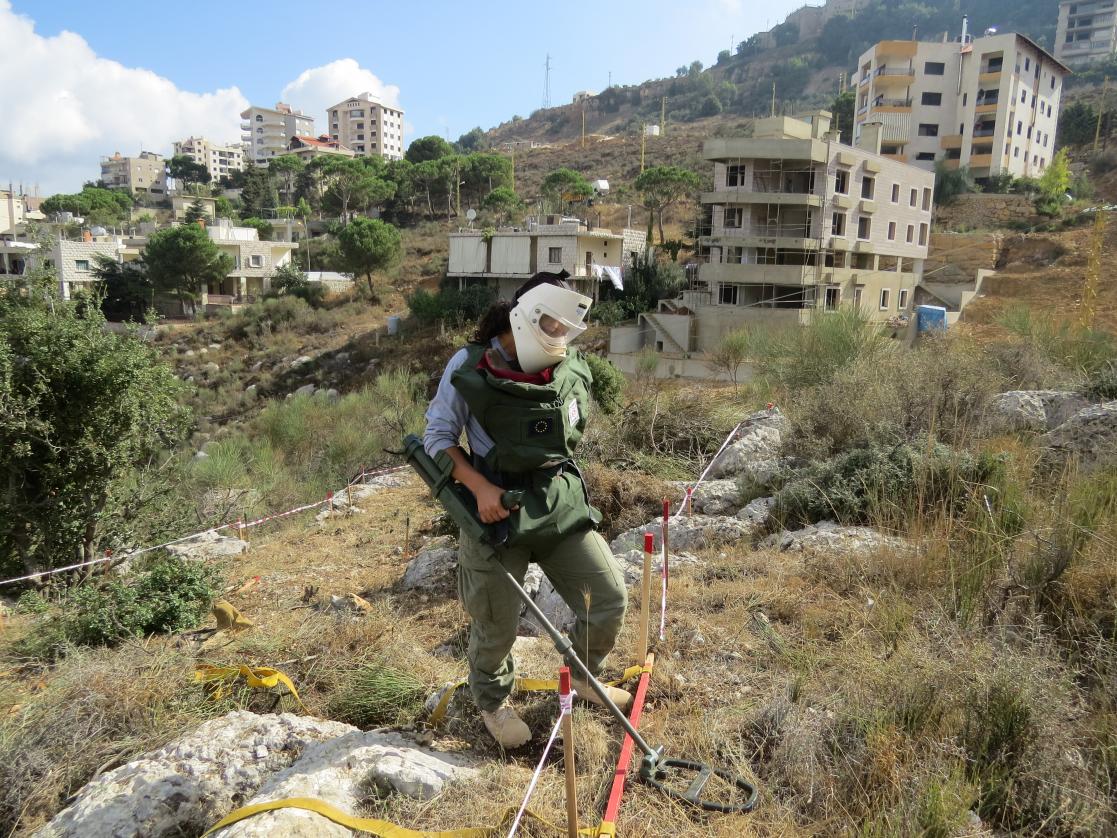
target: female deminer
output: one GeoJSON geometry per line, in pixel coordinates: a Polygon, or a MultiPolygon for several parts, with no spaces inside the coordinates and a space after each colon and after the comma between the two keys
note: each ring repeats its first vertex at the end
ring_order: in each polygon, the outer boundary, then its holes
{"type": "MultiPolygon", "coordinates": [[[[627,602],[623,574],[602,537],[594,529],[601,516],[593,507],[573,456],[585,428],[590,402],[591,371],[579,352],[568,346],[584,330],[591,299],[570,289],[562,274],[538,273],[517,291],[511,303],[498,302],[482,317],[471,343],[451,357],[427,413],[424,447],[432,458],[443,452],[453,460],[453,477],[473,493],[482,522],[508,527],[506,544],[494,550],[461,533],[458,576],[459,597],[472,620],[468,645],[469,687],[489,732],[504,749],[516,748],[531,740],[531,731],[508,702],[516,672],[511,653],[520,619],[521,601],[495,561],[522,582],[530,562],[536,562],[577,617],[571,641],[592,672],[600,673],[622,625],[627,602]],[[515,510],[505,510],[500,501],[505,490],[522,490],[524,499],[515,510]],[[459,446],[463,430],[470,452],[459,446]]],[[[611,699],[624,710],[632,703],[628,691],[609,687],[611,699]]],[[[575,679],[574,687],[584,700],[601,702],[590,686],[575,679]]]]}

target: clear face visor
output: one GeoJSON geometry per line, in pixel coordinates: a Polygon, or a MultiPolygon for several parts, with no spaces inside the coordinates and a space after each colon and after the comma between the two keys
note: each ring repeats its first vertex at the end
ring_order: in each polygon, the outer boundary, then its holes
{"type": "Polygon", "coordinates": [[[587,328],[584,320],[589,306],[579,303],[573,311],[562,313],[547,305],[540,303],[532,306],[530,313],[530,322],[541,344],[550,349],[559,350],[563,349],[579,337],[587,328]]]}

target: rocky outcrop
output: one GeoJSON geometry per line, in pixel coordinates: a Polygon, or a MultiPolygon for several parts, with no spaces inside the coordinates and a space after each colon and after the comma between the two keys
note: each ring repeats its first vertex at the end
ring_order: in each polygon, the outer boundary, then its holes
{"type": "Polygon", "coordinates": [[[212,530],[198,534],[189,539],[167,547],[168,552],[183,559],[201,561],[239,555],[249,550],[249,543],[240,539],[222,535],[212,530]]]}
{"type": "Polygon", "coordinates": [[[775,504],[776,498],[771,496],[754,499],[737,512],[736,517],[754,527],[759,531],[767,527],[769,522],[771,511],[775,504]]]}
{"type": "Polygon", "coordinates": [[[1089,404],[1085,398],[1072,391],[1034,390],[1030,391],[1009,391],[998,395],[991,402],[987,421],[990,431],[995,433],[1025,431],[1044,432],[1057,428],[1089,404]]]}
{"type": "Polygon", "coordinates": [[[911,543],[867,527],[857,526],[841,526],[831,521],[823,521],[795,531],[783,531],[774,534],[761,541],[759,547],[794,552],[843,553],[857,553],[878,551],[884,549],[902,552],[910,552],[915,548],[911,543]]]}
{"type": "MultiPolygon", "coordinates": [[[[751,523],[732,516],[684,515],[671,519],[669,532],[670,548],[682,551],[692,551],[723,544],[734,543],[753,535],[757,529],[751,523]]],[[[623,554],[633,549],[643,550],[644,534],[653,533],[657,551],[661,543],[662,519],[656,519],[641,527],[630,529],[613,540],[610,545],[614,554],[623,554]]]]}
{"type": "Polygon", "coordinates": [[[453,587],[458,561],[458,550],[445,547],[428,547],[417,554],[408,565],[400,584],[402,588],[410,590],[417,589],[428,590],[453,587]]]}
{"type": "Polygon", "coordinates": [[[729,478],[735,480],[742,491],[751,494],[768,489],[782,468],[783,462],[780,456],[783,436],[789,428],[789,421],[778,409],[774,408],[752,414],[745,419],[731,442],[712,464],[708,476],[712,480],[729,478]]]}
{"type": "Polygon", "coordinates": [[[1117,460],[1117,400],[1089,406],[1079,411],[1056,428],[1040,437],[1040,443],[1045,449],[1044,461],[1049,465],[1055,467],[1074,459],[1084,471],[1089,471],[1117,460]]]}
{"type": "MultiPolygon", "coordinates": [[[[638,585],[642,582],[643,555],[643,549],[634,549],[615,555],[624,573],[627,585],[638,585]]],[[[672,551],[669,556],[669,569],[683,565],[696,565],[700,562],[696,557],[688,553],[677,553],[672,551]]],[[[654,578],[658,580],[662,572],[662,550],[660,549],[652,554],[651,570],[654,578]]]]}
{"type": "MultiPolygon", "coordinates": [[[[743,501],[741,487],[736,479],[716,479],[702,482],[692,494],[692,511],[697,514],[712,515],[731,515],[741,508],[743,501]]],[[[680,490],[680,495],[689,487],[689,483],[677,481],[671,484],[680,490]]]]}
{"type": "MultiPolygon", "coordinates": [[[[74,838],[103,835],[118,838],[157,838],[200,833],[241,804],[290,797],[320,798],[350,813],[356,813],[362,785],[427,799],[439,793],[451,780],[472,778],[476,771],[463,758],[419,748],[399,733],[380,731],[363,732],[348,724],[288,714],[266,715],[237,711],[210,721],[165,746],[95,778],[80,791],[75,800],[35,834],[39,838],[74,838]]],[[[257,816],[221,831],[222,836],[288,835],[311,836],[349,835],[324,818],[312,813],[286,810],[257,816]]]]}

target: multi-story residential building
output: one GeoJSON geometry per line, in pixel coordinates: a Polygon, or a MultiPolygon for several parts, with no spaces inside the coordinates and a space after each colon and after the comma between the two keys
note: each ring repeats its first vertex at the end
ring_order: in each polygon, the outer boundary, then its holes
{"type": "Polygon", "coordinates": [[[229,254],[233,260],[233,268],[223,281],[208,284],[200,293],[202,305],[208,308],[237,306],[251,303],[270,288],[270,278],[278,268],[291,262],[291,255],[298,244],[278,241],[261,241],[255,228],[234,226],[226,219],[218,219],[215,224],[207,228],[209,237],[220,250],[229,254]]]}
{"type": "Polygon", "coordinates": [[[330,138],[351,149],[359,156],[379,156],[389,159],[401,159],[403,155],[403,111],[382,104],[379,99],[367,91],[326,109],[330,138]]]}
{"type": "Polygon", "coordinates": [[[134,194],[142,193],[163,194],[167,191],[166,174],[166,162],[162,156],[153,152],[141,151],[137,157],[126,157],[117,152],[112,157],[101,157],[101,180],[109,188],[125,189],[134,194]]]}
{"type": "Polygon", "coordinates": [[[1059,60],[1072,67],[1079,67],[1094,61],[1109,58],[1117,49],[1117,5],[1115,0],[1066,0],[1060,3],[1054,53],[1059,60]]]}
{"type": "Polygon", "coordinates": [[[709,139],[704,144],[703,157],[713,164],[713,190],[701,195],[704,219],[696,281],[676,300],[661,301],[657,312],[640,315],[637,325],[613,328],[609,351],[623,357],[650,345],[678,360],[678,374],[709,375],[691,355],[714,350],[728,331],[752,324],[796,326],[843,307],[856,307],[872,321],[903,326],[908,320],[928,249],[933,203],[934,174],[879,154],[880,125],[865,125],[860,147],[841,144],[831,126],[831,113],[822,110],[804,120],[780,116],[757,121],[752,139],[709,139]]]}
{"type": "Polygon", "coordinates": [[[1062,87],[1069,68],[1031,40],[1014,32],[970,39],[964,24],[962,37],[955,42],[882,41],[860,56],[856,90],[855,143],[866,123],[883,124],[882,152],[892,159],[932,170],[939,159],[952,168],[967,167],[978,181],[997,175],[1039,177],[1053,158],[1062,87]]]}
{"type": "Polygon", "coordinates": [[[234,172],[244,170],[244,147],[235,145],[220,145],[203,138],[191,137],[183,141],[175,142],[173,146],[174,154],[188,156],[196,162],[206,167],[213,182],[218,183],[222,177],[230,177],[234,172]]]}
{"type": "Polygon", "coordinates": [[[24,197],[9,186],[7,190],[0,190],[0,236],[13,234],[16,228],[24,224],[27,216],[27,210],[24,197]]]}
{"type": "Polygon", "coordinates": [[[646,233],[641,230],[624,229],[620,234],[604,228],[593,228],[576,218],[545,216],[539,220],[529,219],[523,227],[503,228],[487,234],[480,230],[460,230],[449,235],[448,279],[458,279],[459,287],[482,282],[494,285],[501,299],[510,299],[517,288],[539,271],[558,272],[565,269],[571,276],[570,283],[577,290],[597,300],[600,283],[613,281],[610,276],[623,283],[623,275],[636,261],[646,247],[646,233]]]}
{"type": "Polygon", "coordinates": [[[53,241],[48,257],[57,275],[59,295],[65,300],[91,288],[96,279],[93,271],[97,266],[97,256],[105,256],[120,262],[132,261],[140,258],[146,237],[128,237],[107,233],[99,228],[83,231],[81,239],[67,239],[61,234],[53,241]]]}
{"type": "Polygon", "coordinates": [[[293,109],[288,104],[280,102],[273,108],[264,108],[253,106],[241,113],[241,126],[245,160],[250,160],[259,166],[266,166],[271,158],[285,154],[292,137],[315,137],[313,118],[293,109]]]}
{"type": "Polygon", "coordinates": [[[307,137],[292,137],[288,146],[287,153],[297,156],[307,162],[312,159],[324,155],[334,155],[346,157],[356,157],[356,152],[337,141],[332,139],[327,135],[322,135],[317,138],[307,137]]]}

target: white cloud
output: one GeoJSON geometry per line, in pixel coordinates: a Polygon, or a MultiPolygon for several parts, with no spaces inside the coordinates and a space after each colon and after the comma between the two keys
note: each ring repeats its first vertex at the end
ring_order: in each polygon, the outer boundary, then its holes
{"type": "Polygon", "coordinates": [[[326,112],[329,107],[357,94],[367,92],[380,99],[383,104],[399,108],[399,86],[386,84],[370,70],[361,67],[355,59],[343,58],[325,65],[305,70],[294,80],[285,86],[281,93],[281,99],[314,118],[318,133],[326,133],[326,112]]]}
{"type": "Polygon", "coordinates": [[[12,11],[9,0],[0,0],[0,112],[3,116],[4,141],[0,146],[0,177],[5,187],[10,179],[29,187],[38,183],[43,194],[78,190],[83,181],[99,178],[99,157],[118,151],[127,154],[143,149],[169,154],[172,142],[192,135],[239,142],[239,114],[249,103],[236,87],[200,94],[182,90],[169,80],[145,69],[128,67],[97,55],[80,35],[65,31],[51,38],[35,34],[33,21],[12,11]]]}

